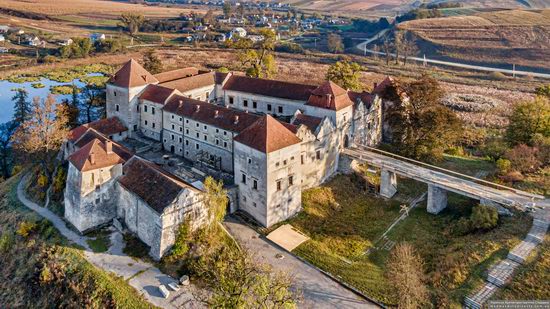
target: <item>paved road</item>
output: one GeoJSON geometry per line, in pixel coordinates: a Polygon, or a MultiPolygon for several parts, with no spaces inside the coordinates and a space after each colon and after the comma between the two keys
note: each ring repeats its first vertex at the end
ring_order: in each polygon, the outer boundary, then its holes
{"type": "Polygon", "coordinates": [[[18,199],[26,206],[51,222],[60,232],[65,237],[69,240],[85,248],[83,252],[86,259],[91,263],[97,267],[129,280],[129,284],[145,297],[151,304],[163,308],[203,308],[204,306],[194,300],[192,293],[193,286],[174,292],[166,299],[162,298],[158,289],[158,285],[176,282],[170,276],[163,274],[160,270],[149,263],[131,258],[123,253],[124,244],[123,237],[121,233],[113,229],[111,236],[111,246],[107,252],[103,253],[95,253],[91,250],[86,242],[89,238],[78,234],[67,227],[64,221],[58,216],[49,210],[33,202],[26,197],[24,189],[27,177],[25,175],[18,185],[17,190],[18,199]]]}
{"type": "MultiPolygon", "coordinates": [[[[530,76],[544,78],[550,78],[550,74],[533,72],[529,71],[515,70],[497,68],[475,65],[471,65],[462,63],[447,61],[438,60],[419,57],[407,57],[407,59],[419,62],[423,62],[433,64],[454,67],[479,71],[492,72],[498,72],[507,74],[516,75],[530,76]]],[[[362,52],[367,53],[380,55],[384,56],[386,55],[384,52],[371,50],[366,48],[369,44],[381,37],[390,29],[384,29],[376,35],[356,45],[356,48],[362,52]]],[[[395,53],[390,53],[391,57],[395,57],[395,53]]]]}
{"type": "Polygon", "coordinates": [[[255,231],[243,223],[236,219],[229,217],[224,224],[233,236],[246,248],[255,255],[259,261],[272,265],[274,270],[286,272],[292,276],[296,287],[302,291],[303,296],[303,300],[299,305],[300,308],[376,308],[380,308],[376,304],[368,302],[354,293],[340,285],[316,269],[310,266],[283,250],[270,243],[255,231]],[[276,259],[277,254],[283,255],[285,259],[276,259]]]}
{"type": "Polygon", "coordinates": [[[441,169],[431,168],[426,167],[419,162],[415,164],[407,162],[412,160],[399,159],[392,156],[386,155],[366,149],[360,148],[347,148],[344,153],[360,161],[367,162],[372,165],[425,183],[432,184],[450,191],[473,198],[484,198],[500,204],[511,206],[529,207],[533,206],[550,207],[544,197],[514,189],[485,182],[483,180],[441,169]]]}

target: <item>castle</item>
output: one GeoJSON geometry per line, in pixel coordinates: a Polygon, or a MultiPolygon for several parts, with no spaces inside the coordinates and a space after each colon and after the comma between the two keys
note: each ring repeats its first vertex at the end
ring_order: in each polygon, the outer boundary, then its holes
{"type": "Polygon", "coordinates": [[[190,183],[134,153],[123,145],[124,141],[134,138],[145,139],[158,144],[172,155],[199,163],[209,171],[218,171],[232,175],[235,195],[231,203],[230,211],[242,210],[262,225],[268,227],[292,216],[301,210],[301,192],[322,183],[337,172],[340,150],[352,144],[373,146],[379,143],[382,135],[382,101],[376,93],[348,91],[329,81],[316,85],[310,85],[247,77],[233,73],[224,73],[185,68],[153,75],[147,71],[134,60],[130,60],[108,80],[106,91],[107,118],[73,129],[65,146],[65,155],[70,163],[65,198],[65,218],[82,232],[113,221],[125,226],[151,247],[151,256],[159,259],[173,244],[178,224],[190,218],[197,226],[207,218],[200,185],[190,183]]]}

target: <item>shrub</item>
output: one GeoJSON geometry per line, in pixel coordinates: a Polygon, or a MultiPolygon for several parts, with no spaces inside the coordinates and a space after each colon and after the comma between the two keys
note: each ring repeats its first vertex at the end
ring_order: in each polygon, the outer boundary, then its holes
{"type": "Polygon", "coordinates": [[[470,217],[471,225],[472,223],[472,228],[480,230],[488,230],[493,228],[497,226],[498,220],[498,214],[497,210],[493,207],[479,204],[481,205],[474,207],[472,213],[470,217]]]}
{"type": "Polygon", "coordinates": [[[24,221],[20,223],[18,228],[17,233],[19,235],[26,238],[27,237],[36,229],[37,225],[35,222],[25,221],[24,221]]]}
{"type": "Polygon", "coordinates": [[[178,228],[178,233],[176,237],[175,242],[172,248],[171,257],[176,258],[183,257],[189,250],[189,244],[188,244],[190,233],[190,227],[188,221],[183,222],[178,228]]]}
{"type": "Polygon", "coordinates": [[[508,148],[507,144],[501,139],[493,138],[486,141],[482,148],[482,154],[496,161],[504,155],[508,148]]]}
{"type": "Polygon", "coordinates": [[[279,44],[275,47],[275,51],[279,52],[294,53],[304,53],[304,50],[302,46],[298,44],[285,42],[286,43],[279,44]]]}
{"type": "Polygon", "coordinates": [[[524,144],[519,144],[505,153],[504,157],[511,162],[511,166],[512,170],[518,171],[522,173],[529,172],[533,172],[540,168],[541,164],[538,157],[538,149],[534,147],[530,147],[524,144]]]}
{"type": "Polygon", "coordinates": [[[42,58],[42,62],[47,64],[59,62],[60,60],[60,59],[52,55],[47,55],[42,58]]]}
{"type": "Polygon", "coordinates": [[[12,246],[14,243],[14,239],[12,234],[8,232],[4,232],[0,238],[0,253],[4,253],[8,251],[12,246]]]}
{"type": "Polygon", "coordinates": [[[66,173],[64,169],[60,169],[56,174],[53,181],[53,190],[55,193],[59,193],[62,192],[65,187],[66,177],[67,177],[66,173]]]}
{"type": "Polygon", "coordinates": [[[492,72],[489,74],[489,78],[493,80],[503,80],[507,79],[507,76],[500,72],[492,72]]]}
{"type": "Polygon", "coordinates": [[[522,174],[520,172],[516,171],[512,171],[500,177],[503,181],[511,183],[516,182],[522,181],[524,178],[522,174]]]}
{"type": "Polygon", "coordinates": [[[501,158],[496,161],[496,165],[498,169],[499,173],[499,174],[503,175],[509,172],[511,168],[511,162],[507,159],[501,158]]]}
{"type": "Polygon", "coordinates": [[[449,148],[445,151],[450,155],[457,156],[464,156],[465,153],[463,148],[460,146],[453,146],[449,148]]]}
{"type": "Polygon", "coordinates": [[[42,173],[40,173],[38,177],[37,182],[38,186],[42,188],[46,187],[48,184],[48,180],[47,176],[42,173]]]}
{"type": "Polygon", "coordinates": [[[459,219],[459,220],[455,225],[453,229],[454,234],[461,236],[467,235],[473,231],[472,224],[469,218],[463,217],[459,219]]]}
{"type": "Polygon", "coordinates": [[[21,165],[15,165],[12,169],[12,175],[15,175],[19,173],[23,168],[21,165]]]}
{"type": "Polygon", "coordinates": [[[53,279],[53,275],[48,266],[45,265],[42,269],[39,276],[39,280],[41,284],[44,284],[49,282],[53,279]]]}

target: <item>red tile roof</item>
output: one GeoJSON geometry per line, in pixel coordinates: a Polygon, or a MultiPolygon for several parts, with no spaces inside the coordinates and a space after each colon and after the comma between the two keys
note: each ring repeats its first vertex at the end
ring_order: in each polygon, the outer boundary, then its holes
{"type": "Polygon", "coordinates": [[[128,130],[120,120],[117,116],[98,120],[90,123],[84,124],[71,130],[69,133],[68,139],[73,142],[77,140],[90,128],[92,128],[107,136],[124,132],[128,130]]]}
{"type": "Polygon", "coordinates": [[[169,112],[204,123],[226,130],[237,133],[242,131],[256,121],[259,117],[259,116],[249,113],[212,104],[178,95],[174,95],[167,103],[162,110],[169,112]]]}
{"type": "MultiPolygon", "coordinates": [[[[104,143],[109,139],[104,135],[92,128],[90,128],[76,141],[75,146],[78,148],[82,148],[87,144],[95,139],[97,139],[103,143],[104,143]]],[[[125,147],[117,143],[113,142],[113,151],[119,155],[122,159],[126,161],[130,159],[133,155],[133,153],[125,147]]]]}
{"type": "Polygon", "coordinates": [[[133,59],[131,59],[119,70],[109,79],[108,83],[113,84],[117,86],[126,88],[143,86],[144,85],[154,83],[158,83],[158,80],[150,73],[141,66],[138,62],[133,59]]]}
{"type": "Polygon", "coordinates": [[[152,85],[148,85],[140,95],[139,98],[143,100],[147,100],[156,103],[164,105],[169,96],[173,94],[175,90],[173,89],[157,85],[151,84],[152,85]]]}
{"type": "Polygon", "coordinates": [[[327,81],[315,89],[311,94],[307,102],[307,105],[313,106],[321,108],[334,110],[337,111],[342,109],[353,105],[353,103],[348,96],[347,91],[331,81],[327,81]]]}
{"type": "Polygon", "coordinates": [[[264,115],[234,138],[234,142],[238,142],[265,153],[276,151],[301,142],[301,140],[290,130],[296,126],[288,124],[284,124],[278,121],[269,115],[264,115]]]}
{"type": "Polygon", "coordinates": [[[175,80],[160,84],[164,87],[170,88],[179,90],[181,92],[185,92],[191,90],[209,86],[212,86],[216,84],[215,76],[215,72],[207,72],[205,73],[185,78],[175,80]]]}
{"type": "Polygon", "coordinates": [[[125,161],[112,149],[107,152],[107,143],[113,143],[109,141],[103,142],[98,139],[94,139],[78,150],[69,156],[68,160],[79,170],[83,172],[111,166],[118,164],[121,164],[125,161]]]}
{"type": "Polygon", "coordinates": [[[183,180],[169,173],[153,163],[139,157],[135,157],[123,166],[124,175],[117,180],[123,187],[137,195],[159,214],[176,199],[182,190],[186,188],[196,191],[199,191],[183,180]],[[150,194],[153,190],[156,194],[150,194]]]}
{"type": "Polygon", "coordinates": [[[292,124],[297,126],[301,125],[305,125],[310,131],[315,132],[322,121],[322,118],[306,115],[301,113],[296,115],[292,124]]]}
{"type": "Polygon", "coordinates": [[[200,72],[197,68],[193,67],[189,67],[187,68],[178,69],[174,70],[160,73],[154,75],[155,78],[161,83],[167,82],[179,79],[185,78],[191,76],[196,75],[200,72]]]}
{"type": "Polygon", "coordinates": [[[245,76],[232,75],[227,81],[223,87],[224,90],[229,90],[250,93],[272,97],[301,101],[307,101],[311,92],[317,87],[312,85],[300,84],[280,81],[247,77],[245,76]]]}
{"type": "Polygon", "coordinates": [[[387,87],[395,84],[395,80],[392,77],[388,76],[382,81],[382,82],[376,85],[373,90],[373,93],[377,94],[381,94],[385,89],[387,87]]]}

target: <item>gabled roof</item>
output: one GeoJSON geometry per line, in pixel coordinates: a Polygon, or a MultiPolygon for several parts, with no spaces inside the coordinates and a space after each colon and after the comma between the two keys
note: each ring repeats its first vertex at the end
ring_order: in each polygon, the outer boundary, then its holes
{"type": "Polygon", "coordinates": [[[70,155],[68,159],[77,169],[83,172],[120,164],[125,161],[116,153],[113,150],[107,151],[107,143],[113,143],[109,141],[102,142],[98,139],[94,139],[88,143],[77,151],[70,155]]]}
{"type": "Polygon", "coordinates": [[[370,108],[374,100],[375,96],[376,95],[363,91],[364,92],[359,92],[349,91],[348,94],[349,98],[356,104],[360,102],[362,102],[366,108],[370,108]]]}
{"type": "Polygon", "coordinates": [[[154,75],[155,78],[161,83],[167,82],[179,79],[185,78],[191,76],[196,75],[200,72],[197,68],[193,67],[189,67],[187,68],[178,69],[174,70],[160,73],[154,75]]]}
{"type": "Polygon", "coordinates": [[[269,115],[264,115],[234,138],[234,141],[248,146],[264,153],[268,153],[276,151],[301,142],[301,140],[293,133],[289,127],[293,127],[295,129],[297,127],[288,124],[288,126],[281,123],[269,115]]]}
{"type": "Polygon", "coordinates": [[[153,83],[158,83],[159,81],[150,73],[141,66],[138,62],[132,59],[125,63],[109,80],[108,83],[113,84],[117,86],[126,88],[137,87],[153,83]]]}
{"type": "Polygon", "coordinates": [[[163,108],[164,111],[169,112],[207,124],[226,130],[237,133],[242,131],[256,121],[260,117],[253,114],[208,103],[201,101],[178,95],[173,95],[163,108]]]}
{"type": "Polygon", "coordinates": [[[149,84],[140,95],[139,98],[143,100],[147,100],[156,103],[164,105],[164,104],[169,97],[173,94],[175,90],[170,88],[165,87],[153,84],[149,84]]]}
{"type": "Polygon", "coordinates": [[[179,90],[181,92],[185,92],[196,89],[209,86],[216,84],[215,76],[215,72],[208,72],[200,74],[180,79],[175,80],[160,84],[164,87],[170,88],[179,90]]]}
{"type": "Polygon", "coordinates": [[[176,199],[183,189],[188,189],[194,191],[199,191],[191,185],[176,176],[169,173],[153,163],[144,159],[135,156],[133,159],[127,162],[123,168],[123,174],[118,181],[123,187],[137,195],[159,214],[176,199]],[[154,190],[155,194],[151,194],[154,190]]]}
{"type": "Polygon", "coordinates": [[[348,95],[347,91],[331,81],[327,81],[321,85],[311,92],[311,96],[308,98],[307,105],[313,106],[321,108],[334,110],[337,111],[346,107],[353,105],[353,103],[350,99],[348,95]]]}
{"type": "MultiPolygon", "coordinates": [[[[100,133],[93,128],[89,128],[75,143],[76,148],[81,148],[83,147],[95,139],[97,139],[103,143],[109,140],[106,136],[100,133]]],[[[134,154],[129,150],[123,146],[113,142],[113,151],[119,155],[122,159],[126,161],[130,159],[134,154]]]]}
{"type": "Polygon", "coordinates": [[[92,128],[105,135],[108,136],[119,133],[124,132],[128,130],[125,125],[124,125],[117,116],[113,117],[102,119],[82,125],[73,129],[69,133],[68,140],[73,142],[77,140],[90,128],[92,128]]]}
{"type": "Polygon", "coordinates": [[[373,90],[373,93],[380,94],[384,91],[386,87],[390,86],[395,84],[395,79],[389,76],[387,76],[383,81],[375,86],[373,90]]]}
{"type": "Polygon", "coordinates": [[[316,86],[286,82],[273,80],[254,78],[244,76],[232,75],[226,82],[222,89],[249,93],[279,98],[301,101],[307,101],[311,93],[316,87],[316,86]]]}
{"type": "Polygon", "coordinates": [[[292,124],[297,126],[301,125],[305,125],[311,132],[315,133],[318,127],[322,122],[323,119],[318,117],[311,116],[300,113],[297,113],[293,119],[292,124]]]}

